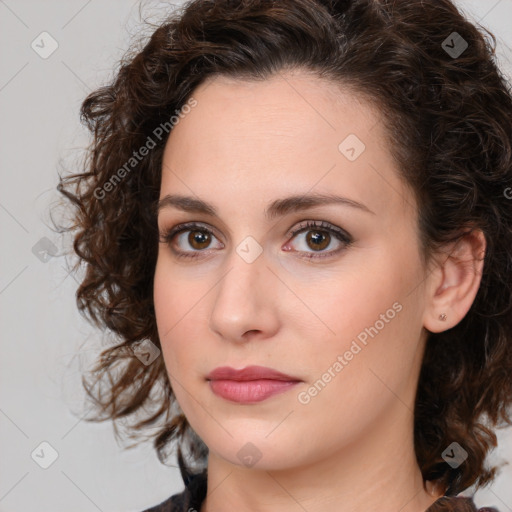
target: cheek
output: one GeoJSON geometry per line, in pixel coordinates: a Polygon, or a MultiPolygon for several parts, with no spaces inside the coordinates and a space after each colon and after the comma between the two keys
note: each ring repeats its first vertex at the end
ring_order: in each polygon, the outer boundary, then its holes
{"type": "Polygon", "coordinates": [[[168,338],[172,338],[174,332],[189,314],[194,314],[194,304],[200,302],[201,294],[205,294],[200,282],[189,279],[187,274],[168,261],[168,257],[164,254],[159,256],[156,264],[153,287],[153,295],[157,324],[162,343],[166,342],[168,338]]]}
{"type": "Polygon", "coordinates": [[[346,299],[344,295],[334,296],[332,303],[338,302],[331,312],[332,328],[337,333],[319,344],[311,344],[301,359],[307,362],[310,379],[300,390],[296,398],[305,421],[309,418],[323,418],[327,415],[332,421],[311,420],[325,437],[336,436],[339,425],[345,425],[347,436],[357,436],[363,425],[370,424],[391,405],[396,402],[397,395],[406,402],[411,377],[414,373],[416,348],[413,338],[416,334],[407,315],[409,306],[402,300],[395,300],[398,294],[381,291],[368,297],[346,299]],[[349,427],[346,423],[347,416],[351,418],[349,427]]]}
{"type": "Polygon", "coordinates": [[[420,311],[415,294],[409,294],[412,288],[411,283],[417,274],[412,254],[407,263],[407,254],[401,262],[390,251],[377,254],[372,260],[354,261],[352,265],[347,264],[343,274],[327,280],[322,279],[318,281],[313,293],[304,289],[299,293],[307,297],[310,310],[318,314],[319,320],[309,313],[301,318],[297,315],[297,333],[303,341],[304,352],[308,356],[301,358],[314,379],[329,380],[329,372],[337,376],[343,374],[344,378],[330,379],[337,382],[331,388],[352,389],[369,399],[375,387],[383,387],[371,370],[386,382],[397,384],[408,375],[412,367],[421,333],[420,311]]]}
{"type": "Polygon", "coordinates": [[[156,266],[153,289],[153,296],[157,327],[165,364],[172,380],[174,375],[180,382],[184,379],[189,379],[205,369],[200,366],[203,362],[205,336],[207,335],[205,324],[208,318],[206,294],[210,287],[205,280],[195,281],[191,279],[171,266],[159,261],[156,266]]]}
{"type": "Polygon", "coordinates": [[[158,261],[156,267],[154,281],[153,295],[157,327],[165,363],[170,376],[175,375],[179,370],[182,365],[180,363],[186,352],[179,348],[183,346],[182,339],[182,325],[186,317],[187,309],[187,305],[184,299],[185,294],[185,290],[180,284],[180,280],[176,280],[169,269],[158,261]]]}
{"type": "MultiPolygon", "coordinates": [[[[296,314],[300,327],[300,331],[306,330],[315,339],[328,345],[332,343],[333,349],[342,349],[356,335],[380,319],[380,315],[391,309],[388,316],[395,318],[393,304],[403,298],[402,287],[396,271],[386,263],[381,254],[376,254],[373,258],[345,260],[342,271],[321,274],[317,273],[316,278],[302,283],[297,280],[292,286],[296,295],[305,298],[304,303],[297,308],[301,314],[296,314]],[[316,331],[317,335],[312,334],[316,331]]],[[[291,296],[290,300],[294,305],[298,301],[291,296]]]]}
{"type": "Polygon", "coordinates": [[[171,285],[169,273],[158,260],[156,267],[153,286],[153,296],[158,332],[162,345],[165,343],[169,332],[176,320],[177,309],[176,311],[177,302],[176,298],[179,292],[175,285],[171,285]]]}

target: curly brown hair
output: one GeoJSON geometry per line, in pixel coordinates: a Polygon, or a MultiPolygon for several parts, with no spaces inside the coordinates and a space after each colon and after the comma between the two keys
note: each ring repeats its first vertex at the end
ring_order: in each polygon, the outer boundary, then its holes
{"type": "Polygon", "coordinates": [[[94,137],[86,151],[85,171],[60,177],[58,189],[74,205],[73,222],[64,229],[74,234],[74,251],[86,272],[77,291],[77,307],[94,324],[114,334],[120,342],[103,351],[91,373],[93,381],[83,378],[84,385],[94,404],[95,414],[89,421],[113,420],[131,415],[139,420],[128,428],[130,437],[141,437],[162,420],[152,436],[160,461],[166,462],[166,448],[176,440],[179,464],[186,482],[193,470],[182,454],[187,449],[193,463],[203,463],[208,451],[180,412],[161,357],[147,367],[134,356],[134,348],[145,339],[160,347],[153,303],[153,279],[158,247],[156,206],[159,196],[163,150],[169,133],[196,88],[207,78],[217,75],[260,81],[287,69],[303,69],[354,90],[378,107],[386,121],[390,147],[404,181],[410,185],[417,199],[422,250],[425,261],[442,245],[457,240],[467,229],[482,229],[487,245],[480,288],[470,311],[458,325],[444,332],[429,334],[416,396],[414,432],[416,457],[424,479],[439,482],[450,497],[473,485],[484,486],[495,478],[496,468],[485,467],[486,455],[498,442],[493,428],[511,424],[512,378],[512,97],[510,86],[495,61],[496,39],[491,33],[467,20],[450,0],[194,0],[173,11],[152,33],[142,49],[125,54],[111,83],[90,93],[81,106],[81,119],[94,137]],[[468,453],[467,462],[454,469],[444,461],[441,452],[456,439],[468,453]],[[135,149],[149,147],[142,158],[135,149]]]}

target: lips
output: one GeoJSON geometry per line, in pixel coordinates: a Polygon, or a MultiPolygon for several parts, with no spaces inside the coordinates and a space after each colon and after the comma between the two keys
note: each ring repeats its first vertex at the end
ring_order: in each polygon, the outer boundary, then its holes
{"type": "Polygon", "coordinates": [[[211,389],[214,394],[226,400],[240,404],[250,404],[260,402],[273,396],[284,392],[298,384],[301,380],[291,376],[284,374],[273,369],[260,366],[250,366],[239,370],[229,367],[219,367],[212,371],[207,377],[211,389]]]}
{"type": "Polygon", "coordinates": [[[284,374],[273,369],[261,366],[249,366],[239,370],[225,366],[223,367],[218,367],[208,374],[207,380],[223,380],[246,381],[258,380],[265,379],[281,381],[300,381],[300,379],[284,374]]]}

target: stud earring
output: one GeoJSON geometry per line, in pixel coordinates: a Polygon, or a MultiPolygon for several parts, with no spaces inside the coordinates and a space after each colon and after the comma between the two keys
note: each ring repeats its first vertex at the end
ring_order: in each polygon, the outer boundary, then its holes
{"type": "Polygon", "coordinates": [[[447,319],[447,315],[444,313],[443,313],[439,315],[439,320],[444,321],[447,319]]]}

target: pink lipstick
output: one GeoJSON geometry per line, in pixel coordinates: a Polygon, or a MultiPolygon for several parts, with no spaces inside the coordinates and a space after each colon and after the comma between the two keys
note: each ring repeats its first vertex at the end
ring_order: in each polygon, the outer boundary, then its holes
{"type": "Polygon", "coordinates": [[[214,394],[230,401],[242,404],[256,403],[288,390],[302,380],[282,373],[272,369],[260,366],[249,366],[239,370],[225,366],[217,368],[208,374],[207,379],[214,394]]]}

